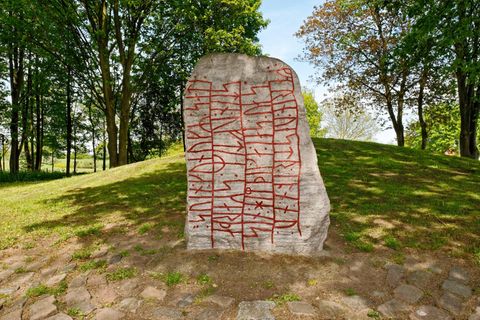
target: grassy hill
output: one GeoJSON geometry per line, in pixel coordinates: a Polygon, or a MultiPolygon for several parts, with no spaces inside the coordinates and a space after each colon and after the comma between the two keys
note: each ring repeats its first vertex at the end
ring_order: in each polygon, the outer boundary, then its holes
{"type": "MultiPolygon", "coordinates": [[[[480,163],[476,161],[431,154],[410,149],[372,143],[346,141],[329,139],[315,139],[315,145],[317,150],[320,169],[332,204],[332,233],[340,236],[349,244],[351,249],[364,251],[395,250],[400,260],[405,248],[424,250],[442,250],[454,256],[468,257],[480,261],[480,163]]],[[[29,247],[40,237],[53,236],[60,242],[76,235],[95,234],[110,223],[122,223],[127,228],[135,228],[140,233],[168,226],[182,237],[186,202],[186,178],[183,154],[179,153],[164,158],[145,161],[103,172],[47,182],[0,184],[0,248],[7,248],[14,245],[29,247]]]]}

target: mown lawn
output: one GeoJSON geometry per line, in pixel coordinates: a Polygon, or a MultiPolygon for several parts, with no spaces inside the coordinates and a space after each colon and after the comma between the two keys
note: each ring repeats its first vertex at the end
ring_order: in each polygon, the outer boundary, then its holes
{"type": "MultiPolygon", "coordinates": [[[[354,250],[373,251],[388,247],[399,252],[408,247],[423,250],[444,250],[455,256],[465,256],[480,260],[480,164],[476,161],[431,154],[414,150],[379,144],[328,139],[315,139],[321,171],[332,205],[332,230],[342,235],[354,250]]],[[[112,222],[123,222],[127,228],[137,228],[141,233],[143,229],[160,228],[166,225],[177,230],[179,237],[182,236],[185,211],[186,184],[185,165],[182,153],[159,159],[154,159],[107,171],[46,182],[0,183],[0,249],[17,244],[26,246],[39,237],[53,235],[61,241],[71,236],[93,233],[112,222]]]]}

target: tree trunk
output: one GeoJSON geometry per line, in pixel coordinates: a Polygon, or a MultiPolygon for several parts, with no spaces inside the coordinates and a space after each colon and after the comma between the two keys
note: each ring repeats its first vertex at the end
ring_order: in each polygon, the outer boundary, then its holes
{"type": "Polygon", "coordinates": [[[428,75],[428,70],[426,66],[425,65],[419,82],[419,92],[417,101],[418,113],[419,121],[421,129],[421,139],[422,137],[421,145],[421,149],[424,150],[426,149],[428,136],[427,127],[427,125],[423,116],[424,93],[424,91],[428,75]]]}
{"type": "Polygon", "coordinates": [[[19,142],[19,120],[20,94],[23,86],[24,78],[24,49],[19,47],[18,44],[13,44],[9,46],[9,71],[11,95],[11,102],[12,108],[10,126],[11,145],[10,152],[10,173],[17,173],[19,170],[19,157],[20,153],[19,142]]]}
{"type": "Polygon", "coordinates": [[[2,150],[0,162],[0,170],[2,173],[5,169],[6,172],[5,163],[5,151],[4,136],[2,135],[0,135],[1,144],[2,150]],[[3,162],[3,167],[2,165],[3,162]]]}
{"type": "Polygon", "coordinates": [[[475,96],[480,99],[480,88],[477,88],[477,92],[475,95],[475,87],[466,81],[467,77],[462,70],[457,70],[457,85],[461,120],[460,137],[460,155],[463,157],[469,157],[474,159],[478,158],[479,153],[476,140],[477,132],[477,121],[480,109],[479,102],[475,100],[475,96]]]}
{"type": "Polygon", "coordinates": [[[33,119],[29,120],[32,89],[32,76],[31,67],[29,67],[27,74],[27,88],[22,111],[22,132],[21,145],[23,145],[27,164],[27,169],[33,172],[33,158],[30,152],[29,138],[30,128],[30,123],[33,119]]]}
{"type": "Polygon", "coordinates": [[[66,139],[66,145],[67,150],[66,159],[66,176],[70,175],[70,162],[71,158],[72,138],[72,108],[71,85],[71,72],[70,67],[67,67],[67,89],[66,87],[67,95],[67,99],[66,122],[67,126],[66,130],[67,134],[66,139]]]}
{"type": "Polygon", "coordinates": [[[78,124],[76,108],[75,107],[73,114],[73,130],[74,130],[73,135],[73,139],[74,159],[74,164],[73,173],[76,174],[77,174],[77,154],[78,150],[77,145],[77,132],[78,124]]]}
{"type": "Polygon", "coordinates": [[[35,168],[36,172],[41,170],[42,160],[42,156],[43,150],[42,152],[43,130],[43,123],[42,110],[40,100],[40,96],[37,92],[36,97],[36,151],[36,155],[35,168]]]}
{"type": "Polygon", "coordinates": [[[104,172],[106,169],[106,151],[107,153],[106,146],[106,132],[105,123],[104,121],[103,138],[103,159],[102,168],[104,172]]]}
{"type": "Polygon", "coordinates": [[[129,122],[130,118],[131,98],[130,78],[131,66],[131,61],[126,61],[123,67],[122,94],[121,102],[120,119],[119,146],[119,152],[118,165],[124,165],[128,163],[127,159],[129,122]]]}

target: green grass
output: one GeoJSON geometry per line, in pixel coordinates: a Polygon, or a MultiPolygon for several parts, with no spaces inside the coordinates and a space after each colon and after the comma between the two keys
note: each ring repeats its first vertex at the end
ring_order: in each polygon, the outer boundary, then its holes
{"type": "Polygon", "coordinates": [[[79,266],[79,270],[83,272],[84,272],[95,269],[105,269],[107,266],[107,261],[105,260],[91,260],[79,266]]]}
{"type": "Polygon", "coordinates": [[[93,248],[89,247],[85,248],[84,248],[74,251],[72,255],[72,259],[77,260],[85,260],[89,258],[93,252],[93,248]]]}
{"type": "Polygon", "coordinates": [[[357,293],[355,289],[351,288],[347,288],[346,290],[345,288],[345,294],[348,296],[353,296],[357,295],[357,293]]]}
{"type": "MultiPolygon", "coordinates": [[[[479,260],[480,238],[480,163],[474,160],[443,156],[411,149],[373,143],[347,141],[330,139],[314,139],[319,164],[331,203],[332,230],[343,236],[353,250],[370,252],[379,247],[390,247],[400,252],[405,248],[415,248],[419,250],[442,250],[479,260]]],[[[54,236],[60,241],[74,236],[98,239],[120,230],[127,225],[142,234],[168,226],[172,235],[181,235],[184,224],[186,200],[186,175],[183,155],[177,150],[168,157],[150,160],[102,172],[49,181],[0,183],[0,249],[29,243],[46,236],[54,236]],[[114,222],[116,227],[106,230],[101,227],[114,222]]],[[[219,257],[211,256],[207,261],[214,264],[219,257]]]]}
{"type": "Polygon", "coordinates": [[[293,293],[284,293],[286,294],[279,295],[275,295],[271,298],[269,300],[273,301],[277,305],[279,306],[285,304],[286,302],[299,301],[301,300],[299,296],[297,294],[293,293]]]}
{"type": "Polygon", "coordinates": [[[121,267],[123,268],[119,268],[112,272],[108,273],[107,273],[106,277],[108,281],[119,281],[121,280],[133,278],[136,274],[137,273],[135,268],[129,267],[121,267]]]}
{"type": "Polygon", "coordinates": [[[146,249],[144,248],[140,245],[136,245],[134,248],[135,251],[139,253],[139,254],[144,256],[157,254],[158,252],[158,250],[154,249],[146,249]]]}
{"type": "Polygon", "coordinates": [[[37,297],[41,296],[45,294],[48,294],[57,296],[62,294],[65,293],[68,287],[67,283],[65,280],[61,282],[55,287],[49,287],[43,284],[40,284],[36,286],[32,287],[31,287],[26,291],[25,296],[28,297],[37,297]]]}
{"type": "Polygon", "coordinates": [[[183,277],[182,273],[178,272],[170,272],[165,275],[164,281],[167,286],[174,286],[178,284],[183,281],[183,277]]]}
{"type": "Polygon", "coordinates": [[[329,139],[314,139],[321,171],[331,203],[332,224],[354,248],[365,251],[372,251],[376,245],[386,246],[400,251],[404,246],[424,250],[434,250],[441,249],[452,252],[461,242],[463,255],[473,257],[475,248],[480,246],[480,162],[469,159],[436,155],[427,152],[381,144],[329,139]],[[384,238],[372,237],[379,231],[384,233],[384,238]],[[385,223],[392,224],[388,228],[385,223]]]}
{"type": "Polygon", "coordinates": [[[99,235],[103,226],[99,224],[99,225],[90,226],[85,228],[81,228],[81,229],[75,231],[74,233],[76,236],[81,238],[90,236],[99,235]]]}
{"type": "Polygon", "coordinates": [[[212,279],[208,274],[202,274],[197,277],[197,283],[200,285],[204,285],[211,284],[213,280],[212,279]]]}
{"type": "Polygon", "coordinates": [[[146,234],[148,232],[154,227],[154,224],[152,223],[144,223],[139,227],[138,232],[141,235],[146,234]]]}

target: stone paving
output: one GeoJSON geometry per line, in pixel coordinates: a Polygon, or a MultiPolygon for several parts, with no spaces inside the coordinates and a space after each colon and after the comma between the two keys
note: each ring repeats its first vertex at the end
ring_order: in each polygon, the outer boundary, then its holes
{"type": "MultiPolygon", "coordinates": [[[[149,271],[144,270],[130,277],[115,280],[107,275],[130,266],[122,256],[101,248],[92,255],[93,261],[106,261],[104,268],[82,271],[78,262],[69,255],[62,256],[53,263],[48,257],[14,256],[1,260],[0,279],[0,320],[40,320],[44,319],[55,320],[92,319],[104,320],[129,319],[188,319],[209,320],[214,319],[259,320],[292,319],[376,319],[445,320],[451,319],[480,320],[480,299],[478,289],[478,280],[474,279],[469,271],[459,264],[443,269],[437,265],[421,266],[402,265],[389,263],[382,268],[384,276],[383,284],[367,294],[350,293],[339,296],[308,298],[297,301],[284,301],[280,303],[268,300],[240,299],[218,293],[203,293],[196,288],[185,286],[181,289],[170,287],[161,281],[146,281],[149,271]],[[34,294],[35,290],[40,290],[38,294],[34,294]]],[[[354,263],[350,268],[351,273],[363,271],[354,263]]]]}

